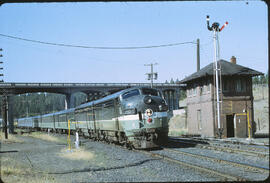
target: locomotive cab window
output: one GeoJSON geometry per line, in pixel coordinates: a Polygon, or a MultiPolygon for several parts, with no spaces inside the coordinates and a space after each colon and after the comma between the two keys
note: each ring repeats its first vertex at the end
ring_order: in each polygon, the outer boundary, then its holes
{"type": "Polygon", "coordinates": [[[127,92],[122,95],[122,98],[125,99],[133,96],[140,95],[139,90],[137,89],[133,90],[127,92]]]}
{"type": "Polygon", "coordinates": [[[142,91],[143,96],[144,95],[159,96],[160,96],[160,94],[158,90],[147,88],[143,88],[142,91]]]}

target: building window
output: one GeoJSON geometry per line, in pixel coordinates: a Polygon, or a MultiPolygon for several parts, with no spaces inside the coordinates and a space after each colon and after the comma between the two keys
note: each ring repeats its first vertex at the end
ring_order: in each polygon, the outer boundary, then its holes
{"type": "Polygon", "coordinates": [[[208,79],[206,84],[207,86],[206,85],[207,89],[207,92],[210,93],[210,88],[211,90],[210,86],[211,88],[211,83],[210,79],[208,79]]]}
{"type": "Polygon", "coordinates": [[[239,92],[241,91],[241,81],[242,80],[238,79],[236,81],[236,91],[239,92]]]}
{"type": "Polygon", "coordinates": [[[223,80],[223,84],[222,82],[223,87],[223,91],[228,92],[229,90],[229,82],[227,80],[223,80]]]}
{"type": "Polygon", "coordinates": [[[207,86],[207,91],[209,94],[210,90],[210,83],[208,83],[207,86]]]}
{"type": "Polygon", "coordinates": [[[246,79],[242,79],[241,82],[242,86],[241,90],[242,88],[242,92],[246,92],[246,79]]]}
{"type": "Polygon", "coordinates": [[[203,91],[203,86],[199,86],[199,95],[202,95],[203,91]]]}
{"type": "Polygon", "coordinates": [[[197,115],[198,129],[201,130],[202,129],[202,125],[201,114],[201,110],[197,110],[197,115]]]}
{"type": "Polygon", "coordinates": [[[244,79],[237,79],[236,82],[236,91],[239,92],[245,92],[246,90],[246,80],[244,79]]]}
{"type": "Polygon", "coordinates": [[[193,88],[193,96],[196,96],[197,92],[197,87],[193,88]]]}
{"type": "Polygon", "coordinates": [[[203,83],[203,86],[201,87],[202,89],[202,94],[206,94],[207,88],[207,84],[205,80],[203,83]]]}
{"type": "Polygon", "coordinates": [[[196,96],[197,94],[197,84],[194,84],[193,87],[193,96],[196,96]]]}

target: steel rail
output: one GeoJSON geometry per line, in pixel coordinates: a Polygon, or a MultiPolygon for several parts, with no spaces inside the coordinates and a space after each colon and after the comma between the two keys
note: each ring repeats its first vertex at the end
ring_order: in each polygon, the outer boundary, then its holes
{"type": "MultiPolygon", "coordinates": [[[[210,142],[212,144],[223,144],[240,145],[247,146],[248,150],[252,150],[256,149],[255,151],[257,150],[269,151],[269,144],[261,143],[252,144],[254,143],[248,143],[233,141],[220,141],[216,139],[208,140],[203,139],[199,138],[196,138],[186,139],[179,137],[174,137],[172,136],[169,138],[176,139],[187,141],[189,140],[199,142],[206,143],[210,142]],[[256,144],[260,144],[261,145],[256,145],[256,144]]],[[[259,151],[261,152],[263,151],[259,151]]]]}
{"type": "MultiPolygon", "coordinates": [[[[131,150],[134,152],[142,153],[147,155],[149,156],[156,157],[162,160],[164,160],[168,162],[175,163],[186,167],[210,174],[211,175],[215,175],[223,178],[222,181],[250,181],[249,179],[243,178],[238,176],[232,175],[227,174],[223,172],[219,172],[219,171],[204,167],[197,165],[190,164],[180,160],[174,159],[164,155],[162,155],[148,151],[129,148],[119,145],[113,143],[109,145],[114,145],[112,146],[117,147],[123,149],[131,150]]],[[[109,144],[104,141],[98,141],[105,144],[109,144]]]]}
{"type": "Polygon", "coordinates": [[[208,168],[197,165],[192,164],[188,163],[185,162],[180,160],[174,159],[164,155],[157,154],[152,152],[139,150],[132,150],[138,152],[155,157],[157,157],[166,161],[174,163],[187,167],[197,170],[202,171],[200,172],[205,172],[209,174],[219,176],[217,177],[221,177],[225,180],[223,181],[249,181],[248,179],[233,175],[229,175],[229,174],[208,168]]]}
{"type": "Polygon", "coordinates": [[[208,149],[215,150],[230,152],[238,153],[243,154],[259,157],[263,157],[267,159],[269,159],[269,154],[261,152],[262,153],[258,152],[250,151],[238,149],[231,148],[227,147],[223,147],[210,145],[204,145],[192,142],[189,142],[178,139],[173,139],[171,138],[170,140],[187,144],[196,144],[196,146],[200,147],[204,147],[208,149]]]}
{"type": "Polygon", "coordinates": [[[228,164],[237,167],[241,167],[248,170],[260,171],[261,172],[267,173],[269,172],[269,168],[256,166],[248,164],[235,162],[227,160],[220,159],[204,155],[201,155],[193,153],[185,152],[177,150],[167,149],[169,148],[164,148],[165,151],[168,151],[177,153],[182,154],[188,156],[204,159],[211,160],[209,161],[214,161],[220,163],[228,164]]]}

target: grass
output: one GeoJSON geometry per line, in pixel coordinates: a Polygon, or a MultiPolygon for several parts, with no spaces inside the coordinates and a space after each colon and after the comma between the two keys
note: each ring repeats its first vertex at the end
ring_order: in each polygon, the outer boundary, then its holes
{"type": "Polygon", "coordinates": [[[35,173],[35,172],[31,167],[26,164],[19,163],[19,162],[14,160],[13,158],[5,156],[2,156],[1,159],[1,177],[4,182],[21,182],[34,183],[38,182],[40,183],[51,182],[55,182],[53,177],[47,174],[40,172],[42,173],[35,173]]]}
{"type": "Polygon", "coordinates": [[[175,128],[173,129],[169,129],[169,136],[179,136],[184,135],[188,133],[188,130],[186,129],[179,128],[175,128]]]}
{"type": "Polygon", "coordinates": [[[67,148],[62,149],[60,154],[59,152],[59,156],[70,160],[90,160],[94,158],[96,156],[91,152],[87,151],[81,147],[80,149],[71,149],[71,150],[70,152],[68,148],[67,148]]]}
{"type": "Polygon", "coordinates": [[[1,143],[5,144],[14,143],[23,143],[23,142],[22,140],[18,138],[16,134],[8,134],[8,139],[5,139],[5,132],[4,134],[1,130],[0,135],[0,139],[1,143]]]}
{"type": "Polygon", "coordinates": [[[46,134],[42,132],[33,132],[29,134],[24,134],[22,135],[27,136],[40,139],[41,140],[49,141],[50,142],[63,143],[67,143],[67,139],[62,137],[58,137],[51,134],[46,134]]]}

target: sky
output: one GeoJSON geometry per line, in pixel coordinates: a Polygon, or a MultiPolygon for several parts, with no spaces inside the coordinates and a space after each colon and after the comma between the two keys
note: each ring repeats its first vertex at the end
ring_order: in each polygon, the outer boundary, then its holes
{"type": "MultiPolygon", "coordinates": [[[[227,20],[229,24],[219,33],[220,51],[220,58],[229,61],[232,56],[236,56],[237,64],[265,73],[268,71],[268,32],[267,5],[261,1],[185,2],[178,2],[99,2],[65,3],[29,3],[3,4],[0,8],[0,17],[1,21],[0,34],[8,35],[22,38],[46,42],[75,45],[80,45],[98,47],[130,47],[189,42],[195,42],[200,38],[200,54],[201,68],[213,62],[214,58],[213,32],[208,30],[206,24],[206,15],[210,15],[210,26],[214,21],[223,25],[227,20]]],[[[145,74],[150,72],[150,67],[144,64],[157,63],[154,67],[154,72],[158,72],[158,79],[153,82],[163,83],[167,80],[183,79],[196,71],[197,55],[196,44],[189,43],[175,46],[145,49],[113,50],[77,48],[39,44],[0,36],[0,46],[3,50],[2,54],[4,82],[50,82],[103,83],[142,83],[149,82],[145,74]]]]}

